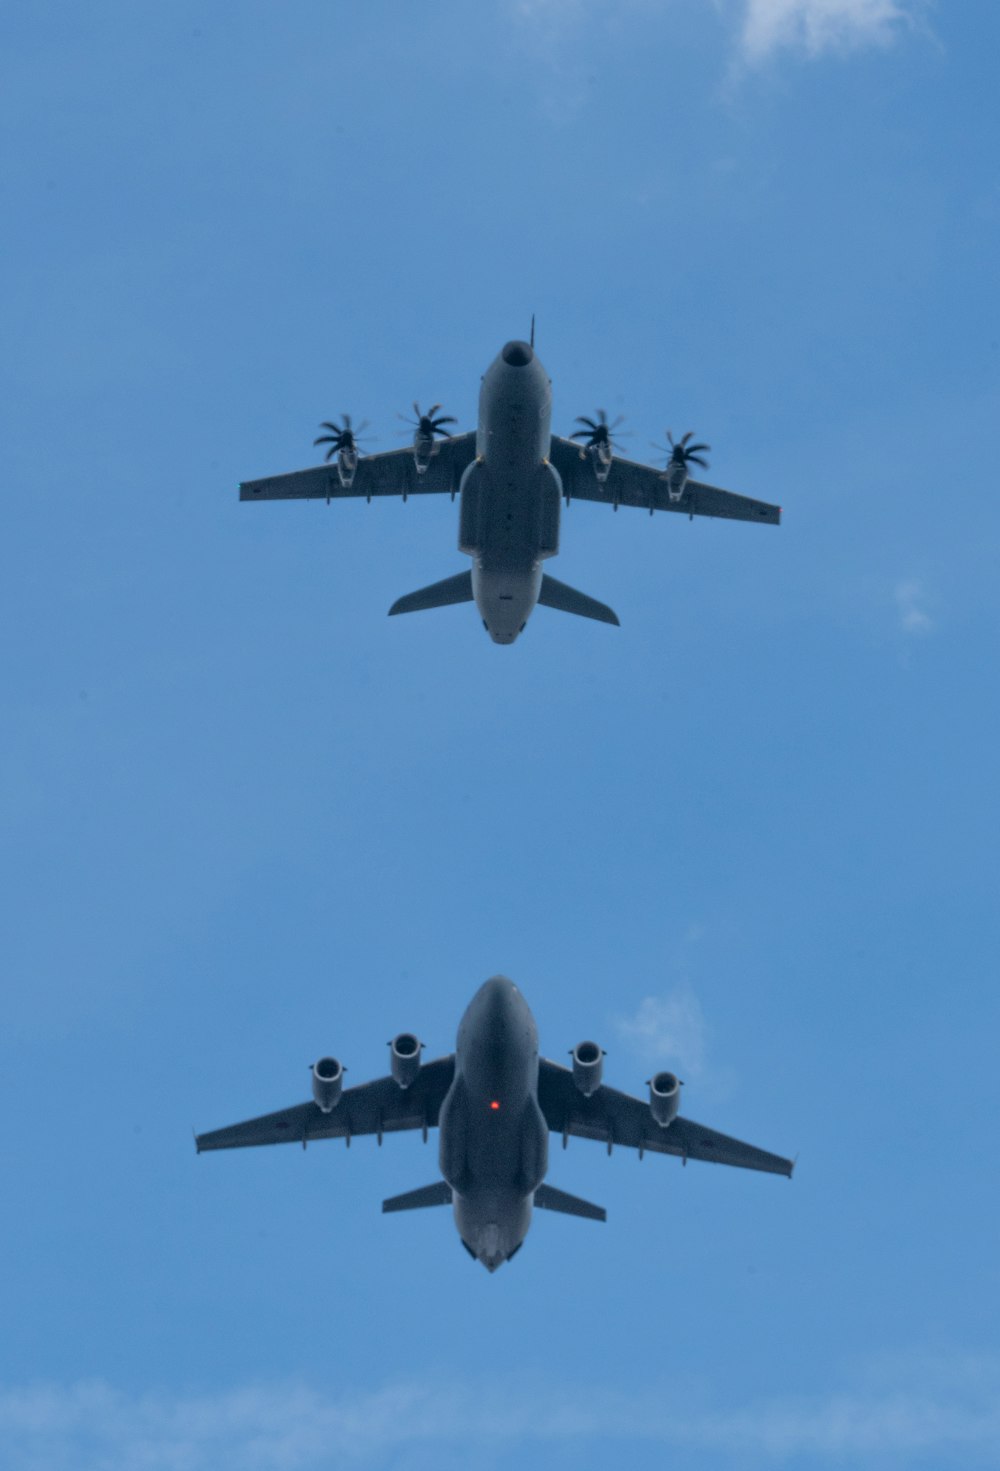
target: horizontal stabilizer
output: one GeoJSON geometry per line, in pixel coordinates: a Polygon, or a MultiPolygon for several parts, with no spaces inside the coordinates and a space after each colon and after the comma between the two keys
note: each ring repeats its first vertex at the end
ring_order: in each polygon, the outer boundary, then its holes
{"type": "Polygon", "coordinates": [[[618,626],[620,620],[610,607],[588,596],[547,574],[543,574],[538,600],[539,604],[570,613],[618,626]]]}
{"type": "Polygon", "coordinates": [[[473,601],[471,571],[466,571],[399,598],[389,610],[389,616],[473,601]]]}
{"type": "Polygon", "coordinates": [[[383,1213],[389,1213],[449,1204],[453,1201],[451,1188],[443,1179],[428,1185],[384,1200],[382,1207],[383,1213]]]}
{"type": "Polygon", "coordinates": [[[535,1190],[534,1201],[535,1206],[540,1208],[602,1222],[606,1221],[606,1210],[599,1206],[543,1183],[535,1190]]]}

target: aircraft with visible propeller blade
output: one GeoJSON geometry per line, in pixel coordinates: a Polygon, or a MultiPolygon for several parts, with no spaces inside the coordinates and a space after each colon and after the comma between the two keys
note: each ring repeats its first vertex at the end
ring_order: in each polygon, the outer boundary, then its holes
{"type": "Polygon", "coordinates": [[[436,403],[425,413],[414,402],[413,439],[410,448],[364,454],[359,437],[366,424],[354,428],[349,414],[325,423],[315,445],[327,445],[324,465],[240,484],[241,500],[334,499],[441,493],[460,496],[459,549],[473,560],[471,568],[398,599],[389,610],[391,615],[474,601],[493,642],[512,645],[537,604],[616,625],[620,622],[611,608],[543,572],[543,563],[559,552],[561,501],[578,500],[672,512],[777,525],[781,516],[780,507],[715,487],[691,477],[689,466],[708,467],[702,455],[710,446],[691,443],[691,430],[676,440],[668,429],[667,465],[662,469],[619,457],[616,435],[621,419],[608,423],[606,412],[577,417],[578,427],[566,439],[551,433],[552,385],[534,349],[534,328],[530,341],[508,341],[482,378],[477,431],[455,434],[447,427],[457,422],[436,403]]]}

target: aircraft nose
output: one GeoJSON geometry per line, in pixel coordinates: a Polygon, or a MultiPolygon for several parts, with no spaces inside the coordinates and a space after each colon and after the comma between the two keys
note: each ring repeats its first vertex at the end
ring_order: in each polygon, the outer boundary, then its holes
{"type": "Polygon", "coordinates": [[[484,982],[478,995],[491,1013],[501,1013],[506,1010],[516,989],[513,984],[507,977],[497,975],[484,982]]]}
{"type": "Polygon", "coordinates": [[[531,364],[534,358],[534,351],[530,344],[520,340],[512,340],[507,343],[502,350],[501,356],[505,364],[514,367],[525,367],[531,364]]]}

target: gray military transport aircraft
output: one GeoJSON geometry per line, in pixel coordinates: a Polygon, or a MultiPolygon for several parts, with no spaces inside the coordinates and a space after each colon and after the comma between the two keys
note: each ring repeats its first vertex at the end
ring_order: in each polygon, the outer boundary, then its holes
{"type": "Polygon", "coordinates": [[[346,414],[314,443],[328,445],[325,465],[241,484],[241,500],[332,499],[438,493],[460,494],[459,549],[472,558],[472,568],[401,598],[388,611],[393,615],[475,600],[489,636],[498,644],[512,644],[537,604],[617,625],[619,620],[611,608],[542,572],[542,562],[559,552],[560,498],[585,500],[686,514],[779,524],[780,507],[722,490],[690,478],[688,465],[708,465],[689,433],[663,447],[669,458],[664,470],[616,457],[615,423],[609,424],[603,410],[594,418],[579,416],[580,427],[568,438],[551,435],[551,382],[534,351],[533,342],[508,341],[482,378],[477,433],[451,434],[446,427],[456,421],[435,406],[423,413],[415,403],[415,431],[411,448],[362,455],[357,427],[346,414]]]}
{"type": "Polygon", "coordinates": [[[537,1029],[529,1007],[513,982],[496,976],[479,988],[460,1023],[455,1054],[423,1064],[422,1045],[413,1033],[400,1033],[390,1042],[391,1074],[344,1091],[342,1066],[335,1058],[323,1057],[312,1068],[313,1101],[196,1137],[197,1152],[261,1145],[335,1138],[375,1135],[381,1145],[384,1134],[398,1131],[439,1129],[440,1181],[383,1201],[384,1213],[451,1204],[460,1238],[470,1255],[492,1272],[519,1251],[530,1225],[533,1206],[599,1221],[607,1219],[604,1209],[546,1184],[549,1132],[561,1134],[564,1148],[572,1135],[604,1142],[610,1155],[615,1144],[646,1151],[743,1167],[791,1177],[793,1163],[679,1116],[680,1082],[671,1072],[659,1072],[650,1080],[648,1104],[602,1084],[603,1050],[589,1040],[573,1048],[571,1069],[539,1057],[537,1029]]]}

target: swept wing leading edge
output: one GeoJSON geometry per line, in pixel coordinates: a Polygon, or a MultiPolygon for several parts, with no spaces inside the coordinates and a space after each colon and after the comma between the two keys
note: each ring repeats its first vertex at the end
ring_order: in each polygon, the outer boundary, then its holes
{"type": "Polygon", "coordinates": [[[708,1161],[788,1176],[792,1176],[793,1162],[730,1137],[680,1116],[664,1129],[653,1120],[648,1103],[602,1084],[590,1097],[585,1097],[575,1085],[571,1071],[547,1059],[539,1060],[539,1102],[550,1131],[602,1142],[610,1148],[617,1145],[673,1155],[681,1158],[708,1161]]]}
{"type": "MultiPolygon", "coordinates": [[[[463,472],[475,456],[475,434],[470,432],[441,442],[427,471],[418,475],[411,447],[360,457],[350,489],[342,487],[335,462],[285,474],[241,483],[240,500],[341,499],[458,492],[463,472]]],[[[574,441],[552,436],[550,457],[570,498],[694,515],[779,524],[780,507],[689,479],[680,500],[671,501],[663,474],[654,467],[615,457],[606,483],[598,483],[590,462],[574,441]]]]}
{"type": "Polygon", "coordinates": [[[663,473],[654,467],[614,457],[607,480],[603,485],[598,482],[590,459],[574,441],[552,435],[550,458],[561,478],[564,491],[570,498],[649,509],[677,512],[684,514],[780,524],[781,507],[689,479],[679,500],[671,501],[663,473]]]}
{"type": "Polygon", "coordinates": [[[475,457],[475,434],[471,432],[455,436],[439,444],[428,468],[423,474],[417,474],[412,447],[360,456],[350,489],[342,487],[335,462],[281,475],[240,483],[240,500],[326,499],[361,498],[432,493],[457,493],[464,470],[475,457]]]}
{"type": "Polygon", "coordinates": [[[329,1138],[351,1138],[357,1135],[378,1135],[385,1133],[436,1127],[441,1106],[455,1073],[453,1054],[423,1065],[412,1085],[404,1090],[389,1076],[345,1090],[335,1108],[326,1114],[312,1101],[197,1136],[197,1152],[284,1143],[300,1143],[329,1138]]]}

